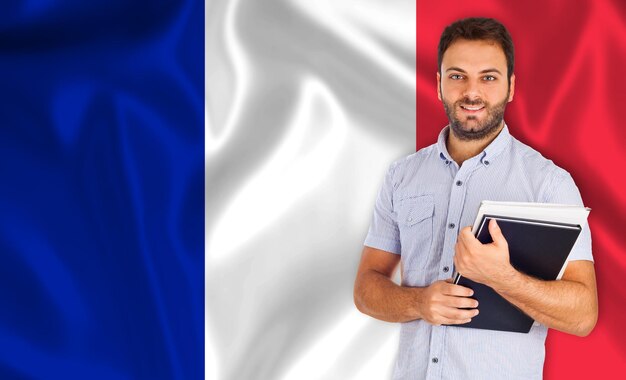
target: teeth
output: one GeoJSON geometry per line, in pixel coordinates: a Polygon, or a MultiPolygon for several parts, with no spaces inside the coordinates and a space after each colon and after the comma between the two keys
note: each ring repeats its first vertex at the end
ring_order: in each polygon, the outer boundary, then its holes
{"type": "Polygon", "coordinates": [[[465,109],[474,111],[479,110],[483,108],[483,106],[477,106],[473,107],[467,106],[460,106],[465,109]]]}

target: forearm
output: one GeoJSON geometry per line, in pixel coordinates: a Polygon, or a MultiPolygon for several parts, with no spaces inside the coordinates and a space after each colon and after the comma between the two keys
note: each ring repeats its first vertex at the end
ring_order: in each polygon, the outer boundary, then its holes
{"type": "Polygon", "coordinates": [[[568,333],[583,336],[587,335],[594,327],[597,319],[597,305],[595,289],[591,289],[582,282],[564,280],[544,281],[533,278],[517,271],[513,270],[507,280],[499,284],[493,284],[492,287],[507,300],[518,307],[535,320],[548,327],[568,333]]]}
{"type": "Polygon", "coordinates": [[[399,286],[388,277],[376,271],[370,270],[360,274],[355,284],[354,297],[355,304],[360,311],[377,319],[389,322],[405,322],[421,318],[419,310],[419,304],[423,288],[415,288],[399,286]]]}

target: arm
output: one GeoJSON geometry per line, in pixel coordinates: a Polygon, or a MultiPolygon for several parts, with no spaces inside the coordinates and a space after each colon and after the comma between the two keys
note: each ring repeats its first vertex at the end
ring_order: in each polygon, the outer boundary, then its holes
{"type": "Polygon", "coordinates": [[[400,256],[389,252],[365,246],[362,255],[354,287],[354,303],[360,311],[375,318],[390,322],[405,322],[418,319],[422,319],[434,325],[467,323],[479,312],[475,309],[471,310],[464,310],[459,308],[475,308],[478,302],[468,297],[474,294],[470,289],[444,281],[438,281],[427,287],[406,287],[395,284],[391,279],[400,261],[400,256]]]}
{"type": "Polygon", "coordinates": [[[488,285],[510,302],[522,310],[536,321],[548,327],[579,336],[586,336],[592,331],[597,320],[598,310],[595,274],[592,261],[570,261],[561,280],[545,281],[533,278],[515,270],[509,262],[508,244],[496,223],[493,219],[488,227],[494,243],[482,245],[473,235],[469,226],[461,231],[456,247],[455,266],[462,275],[475,281],[488,285]]]}

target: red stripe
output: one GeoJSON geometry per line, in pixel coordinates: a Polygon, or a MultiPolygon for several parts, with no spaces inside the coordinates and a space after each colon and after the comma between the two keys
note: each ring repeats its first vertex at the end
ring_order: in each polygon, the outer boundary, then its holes
{"type": "Polygon", "coordinates": [[[512,134],[536,149],[572,174],[581,191],[585,203],[593,209],[590,217],[600,305],[599,321],[591,336],[580,338],[550,330],[548,339],[545,372],[545,379],[620,377],[626,370],[626,329],[623,324],[626,307],[626,225],[626,157],[623,146],[626,141],[626,127],[622,113],[626,108],[626,74],[622,72],[626,64],[626,1],[580,1],[574,2],[551,0],[539,2],[489,1],[439,1],[417,0],[417,116],[416,145],[418,149],[434,142],[439,131],[448,121],[436,96],[435,79],[437,57],[436,52],[439,35],[446,25],[459,18],[474,16],[495,17],[504,23],[512,34],[516,48],[516,92],[514,101],[507,108],[506,119],[512,134]]]}

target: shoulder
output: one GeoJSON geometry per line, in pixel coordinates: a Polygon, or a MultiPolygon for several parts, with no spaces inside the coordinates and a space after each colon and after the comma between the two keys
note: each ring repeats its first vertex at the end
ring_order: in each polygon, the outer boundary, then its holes
{"type": "Polygon", "coordinates": [[[545,157],[537,150],[525,144],[513,137],[511,140],[511,152],[517,159],[523,161],[528,169],[533,171],[537,175],[562,178],[569,175],[567,171],[555,164],[552,160],[545,157]]]}
{"type": "Polygon", "coordinates": [[[393,162],[390,166],[388,174],[392,177],[395,184],[400,183],[405,177],[414,175],[418,171],[432,164],[439,153],[436,144],[432,144],[419,150],[416,152],[401,158],[393,162]]]}
{"type": "Polygon", "coordinates": [[[416,151],[416,152],[401,158],[393,162],[391,166],[401,169],[405,169],[409,168],[413,166],[418,166],[433,157],[437,154],[437,144],[433,144],[416,151]]]}
{"type": "Polygon", "coordinates": [[[552,160],[545,157],[538,151],[516,139],[512,138],[510,150],[514,160],[518,161],[529,181],[534,183],[541,188],[541,201],[548,202],[552,199],[555,191],[562,191],[564,186],[576,192],[577,188],[572,177],[569,172],[556,164],[552,160]]]}

